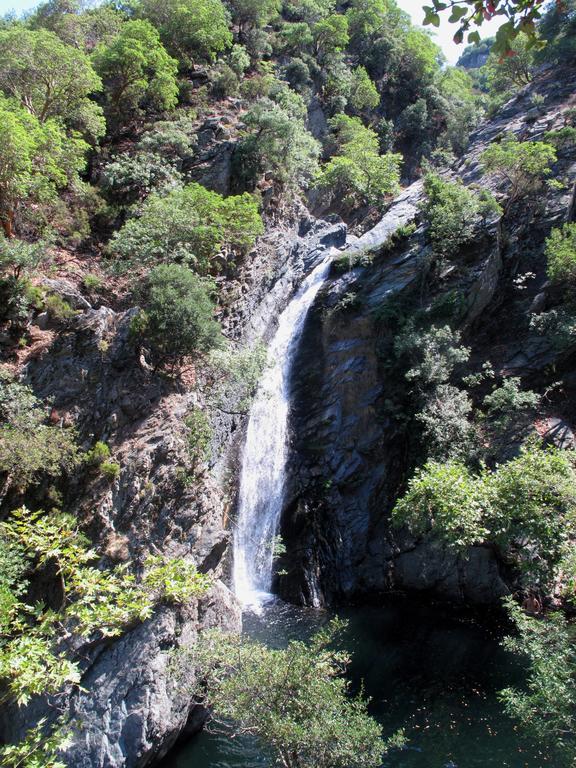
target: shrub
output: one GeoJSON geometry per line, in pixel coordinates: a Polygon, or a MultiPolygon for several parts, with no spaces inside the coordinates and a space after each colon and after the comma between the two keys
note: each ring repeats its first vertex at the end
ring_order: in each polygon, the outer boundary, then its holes
{"type": "Polygon", "coordinates": [[[184,421],[187,431],[187,448],[188,456],[191,462],[193,471],[196,470],[199,463],[208,460],[210,456],[210,446],[212,438],[212,429],[208,418],[205,412],[195,407],[186,417],[184,421]]]}
{"type": "Polygon", "coordinates": [[[323,166],[313,183],[325,194],[328,200],[338,199],[348,206],[353,207],[364,204],[384,205],[387,197],[397,192],[400,176],[401,155],[392,153],[380,155],[377,134],[364,126],[359,119],[340,114],[331,119],[329,123],[333,133],[336,146],[336,156],[323,166]]]}
{"type": "Polygon", "coordinates": [[[395,526],[406,525],[413,534],[422,536],[430,532],[438,536],[451,546],[461,548],[480,543],[488,536],[489,531],[484,522],[487,503],[487,494],[483,483],[478,482],[476,478],[464,464],[454,461],[446,463],[430,461],[410,479],[405,495],[396,502],[392,514],[392,521],[395,526]]]}
{"type": "Polygon", "coordinates": [[[349,104],[355,111],[360,112],[366,109],[373,109],[377,107],[380,101],[380,96],[374,83],[373,83],[364,67],[358,67],[352,71],[351,89],[349,100],[349,104]]]}
{"type": "Polygon", "coordinates": [[[546,132],[544,136],[545,141],[559,150],[569,147],[573,147],[576,143],[576,127],[570,126],[567,125],[559,129],[546,132]]]}
{"type": "Polygon", "coordinates": [[[457,254],[461,247],[472,239],[480,211],[480,203],[477,197],[460,182],[449,182],[434,174],[427,174],[424,183],[424,188],[426,199],[419,209],[428,225],[428,234],[435,256],[442,258],[449,258],[457,254]]]}
{"type": "Polygon", "coordinates": [[[247,129],[245,137],[241,141],[234,159],[236,172],[241,184],[246,187],[254,186],[260,174],[269,172],[280,185],[296,185],[305,183],[315,172],[320,146],[305,127],[302,112],[303,103],[300,97],[298,104],[300,115],[293,112],[295,92],[287,93],[288,89],[278,96],[292,99],[288,108],[267,98],[260,99],[243,117],[247,129]]]}
{"type": "Polygon", "coordinates": [[[559,228],[553,229],[546,241],[545,250],[547,261],[547,273],[550,280],[557,283],[567,282],[570,286],[576,282],[576,223],[568,223],[559,228]]]}
{"type": "Polygon", "coordinates": [[[502,385],[484,398],[483,405],[489,417],[495,419],[495,425],[504,429],[514,417],[523,411],[536,408],[540,401],[540,396],[531,390],[520,391],[520,378],[511,377],[505,380],[502,385]]]}
{"type": "Polygon", "coordinates": [[[141,329],[161,362],[170,361],[175,363],[185,356],[205,352],[219,345],[221,337],[220,327],[214,318],[214,304],[209,294],[210,287],[184,265],[170,264],[156,267],[149,273],[144,285],[144,304],[145,314],[141,322],[141,329]]]}
{"type": "Polygon", "coordinates": [[[507,650],[519,655],[528,662],[528,676],[526,689],[508,688],[500,692],[500,697],[504,704],[506,713],[518,721],[529,736],[559,749],[558,758],[573,758],[576,747],[574,743],[574,734],[576,730],[576,699],[575,695],[576,661],[573,627],[570,622],[559,613],[552,613],[541,619],[528,616],[509,599],[506,607],[518,633],[513,637],[506,638],[504,644],[507,650]]]}
{"type": "Polygon", "coordinates": [[[85,459],[86,463],[95,466],[101,466],[106,460],[110,458],[110,449],[107,444],[101,441],[97,441],[90,451],[87,452],[85,459]]]}
{"type": "Polygon", "coordinates": [[[573,490],[576,479],[576,454],[552,448],[544,450],[537,446],[529,446],[524,448],[518,457],[491,470],[484,467],[477,475],[458,462],[439,463],[430,461],[409,483],[407,493],[396,504],[392,514],[394,524],[406,524],[415,533],[421,535],[430,531],[451,546],[463,547],[488,541],[498,547],[502,558],[514,565],[523,585],[549,588],[569,542],[576,533],[576,500],[573,490]]]}
{"type": "Polygon", "coordinates": [[[258,386],[267,361],[267,350],[265,345],[260,342],[251,347],[246,347],[235,350],[228,348],[218,349],[211,353],[210,361],[214,369],[215,382],[211,389],[211,393],[215,398],[216,407],[222,407],[225,401],[229,410],[231,401],[239,413],[247,413],[258,386]]]}
{"type": "Polygon", "coordinates": [[[104,286],[104,282],[102,278],[97,275],[93,274],[88,274],[83,277],[82,283],[86,291],[90,293],[95,293],[101,290],[104,286]]]}
{"type": "Polygon", "coordinates": [[[517,200],[533,193],[540,187],[542,180],[551,174],[550,166],[557,160],[556,149],[546,142],[534,141],[519,142],[514,134],[508,134],[498,143],[493,143],[482,153],[480,160],[485,172],[494,173],[508,186],[508,205],[517,200]]]}
{"type": "Polygon", "coordinates": [[[100,182],[106,196],[124,205],[130,205],[144,199],[153,192],[167,192],[182,186],[183,180],[181,175],[172,165],[159,155],[141,151],[133,155],[124,154],[117,159],[107,164],[103,170],[100,182]]]}
{"type": "Polygon", "coordinates": [[[459,331],[452,330],[448,325],[441,327],[433,326],[427,330],[419,330],[414,327],[413,323],[409,322],[400,334],[396,336],[394,349],[397,356],[405,358],[409,365],[406,375],[407,380],[415,382],[418,388],[422,390],[447,382],[452,374],[456,366],[467,361],[470,355],[470,349],[460,345],[461,336],[459,331]]]}
{"type": "Polygon", "coordinates": [[[44,477],[58,477],[65,471],[69,471],[75,467],[78,461],[78,456],[74,432],[69,429],[63,429],[58,426],[45,423],[45,410],[42,402],[35,396],[30,388],[14,380],[6,374],[2,374],[0,392],[0,413],[3,422],[0,428],[0,472],[5,473],[4,484],[5,491],[11,487],[22,492],[29,486],[38,482],[44,477]]]}
{"type": "Polygon", "coordinates": [[[165,196],[152,195],[145,201],[139,217],[128,221],[112,238],[110,249],[114,255],[127,261],[134,260],[143,264],[166,261],[180,261],[191,266],[202,275],[220,268],[216,260],[224,248],[232,254],[245,252],[252,246],[257,236],[264,231],[256,200],[248,194],[224,198],[215,192],[210,191],[198,184],[190,184],[180,190],[176,190],[165,196]]]}
{"type": "Polygon", "coordinates": [[[476,445],[477,435],[474,425],[467,419],[472,410],[472,403],[466,392],[448,384],[440,384],[427,399],[424,408],[415,418],[424,425],[424,439],[429,457],[439,461],[444,461],[457,458],[464,460],[468,459],[474,454],[476,445]]]}
{"type": "Polygon", "coordinates": [[[45,299],[45,308],[51,318],[58,322],[63,322],[72,318],[76,313],[69,303],[58,294],[56,293],[51,293],[45,299]]]}
{"type": "MultiPolygon", "coordinates": [[[[381,763],[383,753],[392,745],[399,746],[402,742],[401,734],[386,743],[382,738],[379,725],[368,713],[366,701],[360,696],[351,697],[346,679],[340,674],[349,661],[347,655],[331,649],[336,636],[343,626],[338,620],[334,620],[315,634],[309,644],[292,640],[284,650],[270,648],[254,640],[215,632],[205,633],[198,648],[193,652],[194,664],[207,671],[206,700],[218,721],[225,723],[231,733],[248,731],[270,749],[279,762],[288,768],[333,768],[338,765],[353,768],[370,768],[381,763]]],[[[186,657],[180,662],[188,665],[190,661],[186,657]]]]}
{"type": "Polygon", "coordinates": [[[110,481],[116,480],[119,476],[121,471],[121,467],[118,463],[110,461],[103,461],[100,465],[100,471],[105,478],[110,481]]]}
{"type": "Polygon", "coordinates": [[[232,68],[224,62],[219,62],[210,73],[210,77],[212,85],[212,91],[215,97],[222,99],[237,95],[239,88],[239,78],[232,68]]]}

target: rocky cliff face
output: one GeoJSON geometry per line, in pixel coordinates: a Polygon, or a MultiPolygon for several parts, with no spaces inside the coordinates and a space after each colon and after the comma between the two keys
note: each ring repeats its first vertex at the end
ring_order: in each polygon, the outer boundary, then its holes
{"type": "MultiPolygon", "coordinates": [[[[335,275],[311,313],[302,341],[293,381],[292,450],[289,489],[281,533],[289,551],[279,567],[289,573],[277,580],[280,593],[293,601],[316,604],[334,603],[391,589],[425,590],[450,600],[483,603],[495,602],[509,590],[509,575],[490,549],[476,547],[464,556],[451,555],[445,549],[390,530],[389,515],[411,468],[417,439],[395,408],[396,395],[408,385],[389,362],[394,337],[381,312],[389,296],[425,296],[428,249],[417,212],[423,189],[416,182],[397,199],[379,224],[347,249],[352,267],[343,275],[335,275]],[[389,239],[394,230],[412,221],[419,228],[397,243],[389,239]]],[[[434,298],[455,296],[465,343],[472,348],[472,363],[490,360],[498,376],[519,376],[523,383],[542,391],[554,380],[562,381],[556,397],[549,398],[536,426],[542,435],[542,422],[561,425],[571,439],[570,421],[576,417],[571,402],[575,366],[570,349],[560,352],[549,339],[530,330],[530,312],[543,310],[549,300],[542,245],[551,228],[573,217],[573,191],[576,178],[576,153],[573,148],[560,151],[553,177],[561,180],[560,188],[543,188],[536,205],[510,214],[506,238],[501,238],[494,223],[484,225],[454,265],[441,274],[434,298]]],[[[511,130],[519,139],[536,138],[564,124],[564,114],[572,105],[576,73],[569,69],[560,81],[554,71],[543,72],[493,119],[477,129],[466,157],[452,172],[469,184],[486,184],[477,159],[490,142],[511,130]]],[[[421,301],[421,307],[439,306],[421,301]]]]}
{"type": "MultiPolygon", "coordinates": [[[[152,617],[117,640],[92,643],[75,649],[82,666],[81,688],[67,691],[58,701],[58,711],[70,714],[81,725],[64,757],[68,765],[80,768],[142,768],[160,760],[181,736],[201,728],[204,714],[193,702],[198,670],[189,669],[176,688],[169,663],[172,649],[193,645],[199,632],[210,626],[239,631],[241,620],[239,606],[227,586],[228,515],[245,414],[211,406],[209,412],[214,428],[213,458],[191,485],[183,481],[182,470],[186,465],[186,431],[182,420],[193,405],[204,407],[200,368],[179,380],[155,373],[130,339],[129,326],[135,310],[114,310],[103,301],[92,302],[74,282],[59,276],[50,280],[50,290],[62,295],[78,312],[63,325],[52,326],[45,316],[37,316],[32,333],[35,340],[24,361],[23,376],[38,396],[52,403],[51,420],[76,427],[82,445],[87,449],[97,440],[106,441],[122,470],[113,481],[86,469],[68,482],[66,508],[73,509],[108,565],[123,561],[139,567],[150,553],[189,558],[214,579],[209,594],[184,606],[161,606],[152,617]]],[[[346,226],[314,220],[303,208],[294,208],[277,223],[271,222],[256,251],[249,256],[238,281],[227,286],[230,293],[224,322],[227,335],[247,344],[269,336],[279,313],[304,274],[328,247],[345,244],[346,226]]],[[[3,738],[16,740],[43,715],[54,716],[53,702],[40,700],[23,709],[5,711],[0,723],[3,738]]]]}

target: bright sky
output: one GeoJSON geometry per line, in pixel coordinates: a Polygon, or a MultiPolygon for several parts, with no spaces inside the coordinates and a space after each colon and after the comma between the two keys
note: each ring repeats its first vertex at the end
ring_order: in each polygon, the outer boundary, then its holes
{"type": "MultiPolygon", "coordinates": [[[[466,42],[460,45],[456,45],[453,41],[453,36],[458,29],[458,25],[447,22],[449,12],[444,12],[441,16],[441,25],[438,29],[429,26],[425,28],[433,31],[435,35],[435,39],[438,44],[443,50],[445,56],[450,64],[455,64],[461,53],[466,46],[466,42]]],[[[418,25],[422,24],[424,16],[422,9],[422,5],[432,5],[426,0],[396,0],[398,6],[410,14],[414,23],[418,25]]],[[[494,19],[489,22],[484,22],[479,31],[483,38],[493,36],[505,19],[494,19]]],[[[1,3],[5,0],[0,0],[1,3]]]]}
{"type": "MultiPolygon", "coordinates": [[[[442,48],[449,63],[455,64],[466,44],[458,45],[453,43],[452,38],[458,26],[447,22],[448,13],[443,13],[441,27],[434,31],[437,42],[442,48]]],[[[421,6],[427,4],[427,0],[397,0],[398,5],[411,15],[414,23],[418,25],[422,24],[424,14],[421,6]]],[[[20,13],[36,6],[41,0],[0,0],[0,16],[12,10],[20,13]]],[[[496,32],[502,21],[497,19],[483,24],[480,31],[483,37],[488,37],[496,32]]]]}
{"type": "Polygon", "coordinates": [[[14,11],[18,14],[31,9],[39,4],[40,0],[0,0],[0,16],[4,15],[9,12],[14,11]]]}

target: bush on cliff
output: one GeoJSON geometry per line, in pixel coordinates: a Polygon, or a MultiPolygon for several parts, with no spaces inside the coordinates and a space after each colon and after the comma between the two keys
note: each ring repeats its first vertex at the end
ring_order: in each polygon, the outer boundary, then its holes
{"type": "Polygon", "coordinates": [[[395,525],[405,525],[416,535],[430,534],[459,549],[475,544],[489,543],[497,548],[502,558],[515,566],[520,580],[525,586],[550,587],[570,541],[576,534],[576,453],[551,448],[546,450],[533,446],[524,448],[518,457],[491,470],[485,467],[475,474],[460,462],[428,462],[409,482],[407,491],[394,507],[392,518],[395,525]]]}
{"type": "Polygon", "coordinates": [[[145,200],[138,218],[130,219],[112,239],[109,249],[113,254],[128,263],[141,264],[151,264],[168,261],[184,263],[202,275],[218,272],[227,260],[250,249],[259,235],[264,231],[256,200],[247,193],[226,198],[197,184],[193,183],[166,195],[152,194],[145,200]],[[225,250],[227,257],[221,258],[225,250]]]}
{"type": "Polygon", "coordinates": [[[157,266],[148,274],[143,287],[143,301],[144,311],[137,315],[132,324],[132,330],[149,341],[156,356],[161,363],[167,362],[176,363],[184,357],[208,351],[219,345],[221,338],[220,328],[214,317],[215,306],[210,294],[210,284],[200,278],[184,265],[170,264],[157,266]]]}

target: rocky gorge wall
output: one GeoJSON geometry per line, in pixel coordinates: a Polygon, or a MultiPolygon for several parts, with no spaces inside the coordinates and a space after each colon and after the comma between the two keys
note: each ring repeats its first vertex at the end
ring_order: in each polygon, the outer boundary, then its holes
{"type": "MultiPolygon", "coordinates": [[[[504,239],[495,221],[484,223],[453,265],[441,277],[432,297],[427,287],[429,247],[417,211],[424,195],[419,182],[406,189],[375,228],[348,247],[351,269],[337,272],[317,300],[305,329],[294,376],[290,476],[281,532],[287,551],[277,567],[286,573],[276,579],[280,595],[295,602],[321,605],[374,596],[390,589],[424,591],[453,601],[481,604],[494,603],[510,590],[510,574],[489,547],[475,547],[464,555],[451,554],[443,547],[390,529],[390,511],[414,466],[414,455],[418,453],[418,437],[397,406],[408,384],[391,363],[394,333],[382,318],[382,309],[391,296],[416,298],[420,311],[430,311],[440,297],[454,297],[459,308],[458,326],[472,352],[471,364],[477,369],[489,359],[499,379],[514,375],[541,392],[559,378],[558,396],[549,398],[532,428],[542,434],[556,430],[564,444],[571,444],[574,419],[573,395],[575,362],[571,349],[559,351],[551,340],[530,330],[530,313],[544,310],[551,300],[545,272],[544,241],[551,228],[574,217],[573,197],[576,174],[576,154],[573,147],[560,150],[553,174],[562,184],[543,188],[531,209],[511,211],[504,239]],[[413,222],[417,231],[396,243],[389,239],[394,230],[413,222]],[[526,274],[531,277],[519,289],[516,280],[526,274]]],[[[557,71],[548,69],[489,121],[478,127],[465,158],[451,170],[454,177],[501,192],[495,179],[482,176],[478,157],[491,142],[512,131],[520,140],[541,138],[545,132],[563,126],[565,113],[574,106],[575,71],[567,69],[559,80],[557,71]]]]}
{"type": "MultiPolygon", "coordinates": [[[[1,738],[16,740],[42,717],[65,713],[79,725],[63,757],[74,768],[140,768],[157,763],[179,739],[201,728],[205,713],[194,701],[198,670],[190,668],[176,686],[170,662],[173,649],[191,647],[202,629],[217,627],[236,632],[241,626],[240,608],[228,585],[229,516],[245,412],[227,412],[226,401],[220,407],[208,406],[203,393],[201,368],[179,380],[154,371],[130,337],[130,322],[136,310],[113,309],[103,300],[91,301],[73,281],[58,277],[50,279],[50,290],[59,294],[77,311],[62,327],[55,327],[43,316],[34,317],[31,333],[34,340],[23,361],[22,376],[37,396],[52,403],[51,421],[76,428],[80,444],[87,449],[98,440],[108,443],[121,472],[113,481],[84,468],[70,479],[66,492],[66,507],[73,510],[108,566],[127,562],[138,569],[150,554],[189,558],[214,581],[207,595],[186,605],[161,605],[150,619],[126,632],[122,637],[77,645],[74,656],[81,660],[82,682],[53,701],[39,698],[26,707],[3,709],[0,721],[1,738]],[[192,484],[183,482],[181,471],[186,465],[185,415],[195,406],[206,408],[214,430],[212,458],[192,484]]],[[[236,282],[229,286],[226,315],[222,319],[225,333],[235,346],[269,338],[277,316],[300,281],[326,249],[345,244],[346,225],[314,220],[302,206],[295,206],[282,221],[270,222],[254,253],[250,254],[236,282]]]]}

